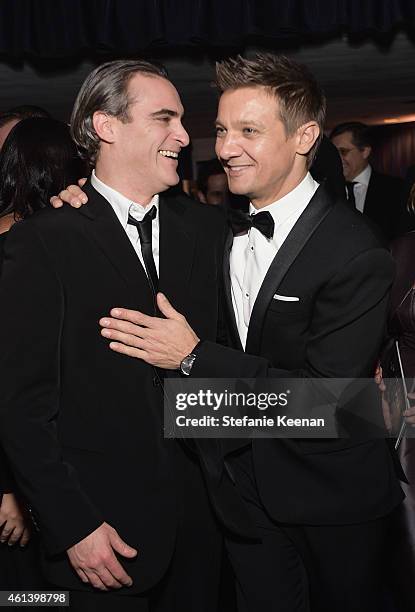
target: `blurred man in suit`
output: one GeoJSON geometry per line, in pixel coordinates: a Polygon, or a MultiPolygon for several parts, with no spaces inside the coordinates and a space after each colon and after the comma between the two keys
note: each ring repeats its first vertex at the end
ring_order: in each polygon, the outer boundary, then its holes
{"type": "Polygon", "coordinates": [[[330,134],[330,138],[340,154],[342,161],[348,199],[350,205],[365,215],[377,225],[386,239],[390,240],[396,236],[397,226],[404,209],[403,196],[403,182],[400,178],[382,174],[374,170],[369,162],[372,146],[369,127],[364,124],[357,122],[348,122],[336,126],[330,134]]]}

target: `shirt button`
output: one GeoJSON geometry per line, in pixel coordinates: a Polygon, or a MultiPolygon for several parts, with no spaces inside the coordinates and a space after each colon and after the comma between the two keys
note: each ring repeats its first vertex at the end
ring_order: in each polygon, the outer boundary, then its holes
{"type": "Polygon", "coordinates": [[[254,247],[252,245],[251,247],[251,251],[254,251],[254,247]]]}
{"type": "Polygon", "coordinates": [[[249,298],[249,293],[245,293],[245,297],[248,298],[249,298]]]}

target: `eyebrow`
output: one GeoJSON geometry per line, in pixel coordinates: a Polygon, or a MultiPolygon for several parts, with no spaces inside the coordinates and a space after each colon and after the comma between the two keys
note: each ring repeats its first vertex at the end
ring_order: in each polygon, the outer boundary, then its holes
{"type": "Polygon", "coordinates": [[[160,117],[158,116],[163,116],[167,115],[173,117],[181,117],[184,115],[177,113],[179,112],[169,109],[164,108],[159,110],[152,113],[151,113],[150,117],[155,118],[160,117]]]}
{"type": "MultiPolygon", "coordinates": [[[[255,120],[251,120],[247,119],[249,120],[243,120],[235,122],[238,123],[236,124],[242,127],[247,126],[254,126],[260,128],[264,128],[264,124],[255,120]]],[[[224,127],[223,123],[218,119],[216,119],[214,123],[214,127],[219,126],[224,127]]]]}

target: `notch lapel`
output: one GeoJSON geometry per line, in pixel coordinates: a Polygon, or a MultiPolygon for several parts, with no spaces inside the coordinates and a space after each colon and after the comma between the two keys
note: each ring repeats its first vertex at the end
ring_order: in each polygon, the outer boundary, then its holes
{"type": "Polygon", "coordinates": [[[125,231],[108,201],[94,189],[88,180],[83,189],[88,197],[88,203],[78,210],[86,219],[85,227],[89,235],[123,279],[137,301],[137,306],[140,310],[144,310],[149,314],[153,314],[153,301],[152,294],[145,271],[125,231]]]}
{"type": "Polygon", "coordinates": [[[263,323],[268,306],[282,281],[295,260],[311,237],[332,208],[332,201],[325,186],[321,185],[317,190],[272,261],[261,287],[254,305],[251,315],[246,344],[246,352],[258,356],[260,349],[263,323]]]}

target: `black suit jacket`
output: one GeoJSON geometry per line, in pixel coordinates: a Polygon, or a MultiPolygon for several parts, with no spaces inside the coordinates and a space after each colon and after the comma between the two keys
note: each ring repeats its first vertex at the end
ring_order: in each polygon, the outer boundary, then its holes
{"type": "MultiPolygon", "coordinates": [[[[4,451],[0,446],[0,504],[2,494],[7,493],[13,492],[15,489],[15,484],[13,475],[11,470],[9,464],[7,457],[4,452],[4,451]]],[[[3,259],[3,246],[7,233],[0,234],[0,272],[1,268],[3,259]]]]}
{"type": "MultiPolygon", "coordinates": [[[[30,504],[48,555],[44,565],[51,581],[70,588],[82,588],[82,584],[70,567],[64,551],[93,531],[104,521],[113,526],[124,540],[139,551],[135,560],[124,562],[135,583],[128,593],[146,590],[158,581],[167,567],[173,550],[180,497],[174,466],[179,446],[176,441],[163,439],[163,394],[153,368],[143,362],[114,353],[100,334],[99,319],[117,305],[152,313],[153,301],[146,275],[129,240],[109,204],[88,184],[86,188],[90,203],[78,210],[67,207],[60,210],[46,209],[12,228],[7,238],[0,287],[0,373],[0,425],[2,441],[14,470],[19,487],[30,504]]],[[[162,194],[160,201],[160,286],[178,310],[184,313],[199,335],[215,341],[218,315],[218,270],[223,252],[224,221],[216,208],[201,205],[184,196],[170,198],[162,194]]]]}
{"type": "Polygon", "coordinates": [[[381,231],[383,236],[389,241],[393,239],[400,233],[399,224],[405,209],[404,184],[403,180],[397,177],[381,174],[372,169],[372,172],[368,187],[364,204],[363,214],[373,221],[381,231]]]}
{"type": "MultiPolygon", "coordinates": [[[[347,378],[372,377],[383,335],[394,268],[389,252],[383,248],[363,217],[340,202],[334,203],[326,187],[321,185],[273,260],[260,290],[251,315],[246,346],[246,353],[242,352],[232,306],[229,271],[229,255],[233,238],[229,234],[224,261],[224,282],[230,344],[233,348],[227,348],[207,341],[202,344],[192,370],[192,377],[260,378],[267,377],[314,377],[347,378]],[[276,294],[300,297],[299,301],[279,301],[272,298],[276,294]]],[[[402,498],[393,456],[385,440],[300,440],[254,439],[252,443],[255,471],[260,497],[271,516],[281,522],[307,524],[342,524],[371,520],[388,513],[402,498]]],[[[225,456],[239,445],[235,440],[221,440],[222,451],[225,456]]]]}

